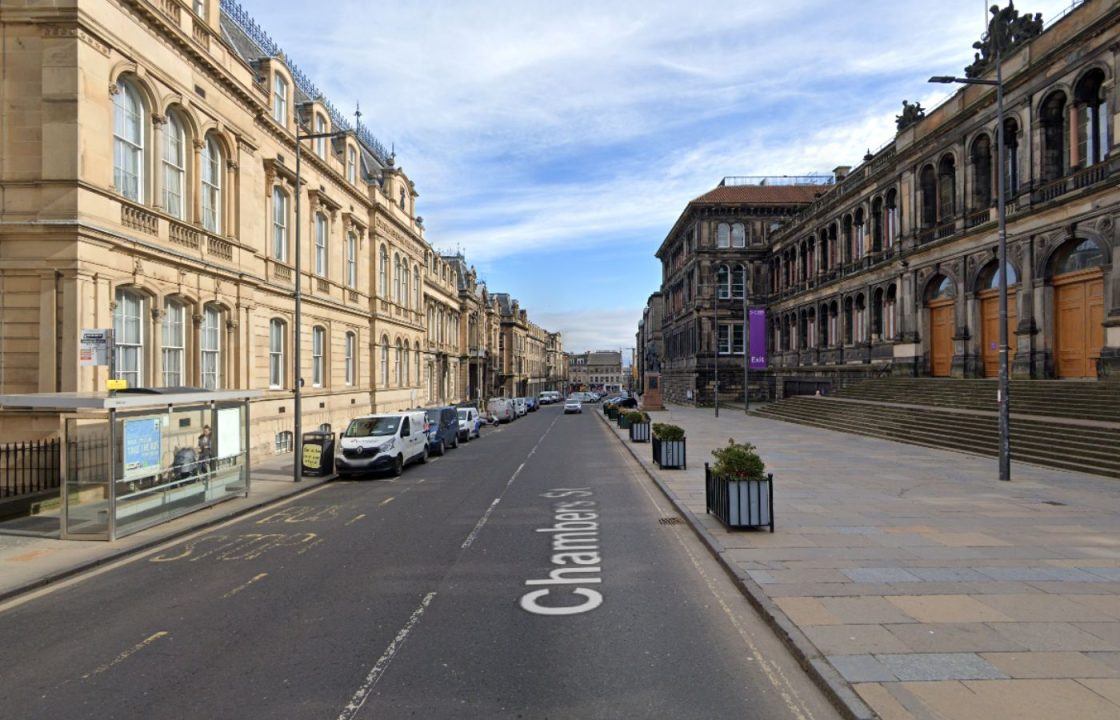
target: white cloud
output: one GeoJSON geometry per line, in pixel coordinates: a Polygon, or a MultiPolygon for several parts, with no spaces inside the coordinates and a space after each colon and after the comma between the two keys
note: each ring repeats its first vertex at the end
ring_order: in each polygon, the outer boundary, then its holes
{"type": "Polygon", "coordinates": [[[628,308],[624,309],[595,310],[572,312],[533,312],[534,322],[555,331],[560,331],[563,336],[563,344],[565,351],[578,353],[590,350],[617,350],[625,347],[624,356],[629,359],[629,348],[634,346],[637,327],[642,314],[642,308],[628,308]]]}

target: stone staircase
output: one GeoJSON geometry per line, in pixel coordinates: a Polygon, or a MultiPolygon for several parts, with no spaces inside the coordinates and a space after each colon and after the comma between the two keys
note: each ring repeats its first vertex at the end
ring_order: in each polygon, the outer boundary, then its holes
{"type": "MultiPolygon", "coordinates": [[[[763,417],[909,443],[992,456],[998,455],[997,383],[993,380],[972,380],[912,378],[886,378],[848,386],[830,398],[792,397],[766,406],[754,413],[763,417]]],[[[1016,381],[1011,383],[1012,431],[1012,460],[1120,478],[1120,385],[1090,382],[1050,381],[1016,381]]]]}

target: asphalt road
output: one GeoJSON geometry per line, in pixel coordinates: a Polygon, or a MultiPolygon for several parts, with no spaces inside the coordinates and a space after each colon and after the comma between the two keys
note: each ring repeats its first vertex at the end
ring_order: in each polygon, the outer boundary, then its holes
{"type": "Polygon", "coordinates": [[[331,483],[294,499],[0,607],[0,718],[206,718],[608,718],[835,718],[836,712],[750,607],[641,471],[593,416],[563,416],[559,407],[547,407],[425,465],[409,467],[401,478],[331,483]]]}

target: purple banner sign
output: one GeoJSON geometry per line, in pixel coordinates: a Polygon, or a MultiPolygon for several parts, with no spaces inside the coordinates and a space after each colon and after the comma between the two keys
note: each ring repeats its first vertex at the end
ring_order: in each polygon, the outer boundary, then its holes
{"type": "Polygon", "coordinates": [[[765,308],[757,308],[751,307],[748,312],[748,322],[749,326],[748,339],[748,350],[750,354],[750,369],[763,370],[768,367],[767,342],[766,313],[765,308]]]}

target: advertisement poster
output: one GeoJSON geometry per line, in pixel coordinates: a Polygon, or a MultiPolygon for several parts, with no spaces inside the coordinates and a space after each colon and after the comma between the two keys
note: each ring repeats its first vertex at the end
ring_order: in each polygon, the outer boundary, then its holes
{"type": "Polygon", "coordinates": [[[241,419],[241,407],[234,407],[217,410],[216,449],[216,457],[226,458],[238,455],[242,452],[241,443],[242,434],[241,419]]]}
{"type": "Polygon", "coordinates": [[[749,322],[749,335],[750,369],[765,370],[768,365],[767,342],[766,313],[765,308],[750,308],[748,312],[749,322]]]}
{"type": "Polygon", "coordinates": [[[161,466],[161,418],[155,417],[125,420],[123,424],[123,447],[122,451],[123,479],[130,480],[157,474],[161,466]]]}

